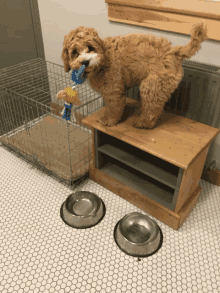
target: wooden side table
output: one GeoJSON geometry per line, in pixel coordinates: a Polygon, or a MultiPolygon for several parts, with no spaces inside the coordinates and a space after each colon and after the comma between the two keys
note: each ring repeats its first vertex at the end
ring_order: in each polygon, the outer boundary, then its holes
{"type": "MultiPolygon", "coordinates": [[[[153,129],[137,129],[132,126],[129,118],[113,127],[106,127],[97,122],[97,118],[102,114],[103,109],[81,121],[93,130],[93,163],[89,170],[90,178],[128,201],[174,229],[178,229],[197,202],[202,188],[198,185],[211,141],[219,134],[220,130],[192,120],[170,113],[165,113],[161,116],[156,125],[153,129]]],[[[127,99],[127,111],[133,104],[130,99],[127,99]]]]}

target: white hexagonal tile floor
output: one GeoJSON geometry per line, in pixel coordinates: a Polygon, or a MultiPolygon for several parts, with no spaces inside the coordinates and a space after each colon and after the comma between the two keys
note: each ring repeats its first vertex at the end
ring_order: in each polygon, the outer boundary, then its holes
{"type": "Polygon", "coordinates": [[[52,178],[47,176],[6,150],[0,147],[0,189],[1,193],[0,202],[0,293],[39,293],[67,292],[82,293],[135,292],[158,293],[162,292],[169,293],[220,293],[220,188],[200,179],[202,190],[198,203],[179,230],[175,231],[161,222],[155,219],[163,232],[163,244],[159,251],[151,256],[139,259],[127,255],[120,250],[114,240],[113,234],[116,223],[127,213],[140,210],[120,197],[88,179],[79,185],[75,190],[87,190],[95,193],[104,201],[106,208],[106,214],[103,220],[97,225],[91,228],[82,230],[71,228],[63,222],[60,216],[60,207],[72,190],[52,178]]]}

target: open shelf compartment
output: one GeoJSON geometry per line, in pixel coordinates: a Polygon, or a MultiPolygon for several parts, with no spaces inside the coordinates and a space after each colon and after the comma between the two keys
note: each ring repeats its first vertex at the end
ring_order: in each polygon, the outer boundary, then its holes
{"type": "Polygon", "coordinates": [[[174,211],[174,206],[173,202],[175,197],[175,190],[140,172],[132,168],[109,156],[105,154],[101,154],[102,158],[101,159],[103,164],[100,168],[100,170],[110,176],[124,184],[129,187],[154,200],[160,204],[174,211]]]}
{"type": "Polygon", "coordinates": [[[151,177],[156,180],[174,189],[179,189],[179,174],[180,168],[170,163],[152,155],[141,150],[135,147],[116,138],[97,130],[95,130],[96,143],[96,152],[97,150],[96,159],[96,164],[98,169],[99,163],[99,152],[107,155],[144,174],[151,177]]]}

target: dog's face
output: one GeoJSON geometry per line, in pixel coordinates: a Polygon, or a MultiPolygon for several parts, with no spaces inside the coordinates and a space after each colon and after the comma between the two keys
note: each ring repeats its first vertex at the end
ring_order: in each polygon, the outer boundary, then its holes
{"type": "Polygon", "coordinates": [[[71,69],[74,70],[78,70],[82,64],[86,66],[85,72],[88,73],[94,70],[101,62],[103,58],[104,50],[104,46],[102,41],[99,37],[97,32],[92,28],[79,27],[71,32],[67,35],[65,37],[63,46],[62,57],[64,64],[65,71],[67,72],[71,69]]]}

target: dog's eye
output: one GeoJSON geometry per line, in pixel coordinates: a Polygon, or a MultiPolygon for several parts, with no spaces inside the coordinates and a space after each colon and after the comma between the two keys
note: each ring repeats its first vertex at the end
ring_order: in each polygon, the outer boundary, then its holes
{"type": "Polygon", "coordinates": [[[88,48],[89,52],[94,51],[94,48],[92,46],[88,46],[88,48]]]}
{"type": "Polygon", "coordinates": [[[72,53],[75,55],[77,55],[77,50],[75,49],[72,53]]]}

